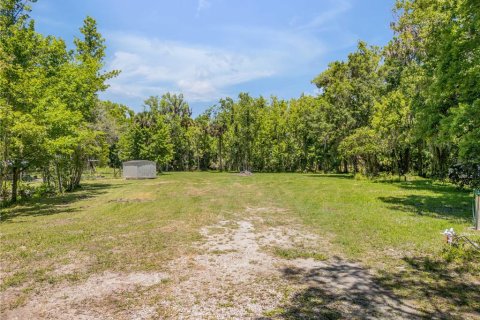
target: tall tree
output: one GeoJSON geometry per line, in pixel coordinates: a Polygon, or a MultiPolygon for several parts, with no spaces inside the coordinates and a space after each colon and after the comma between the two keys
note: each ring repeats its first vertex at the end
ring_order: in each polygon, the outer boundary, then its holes
{"type": "Polygon", "coordinates": [[[134,120],[127,132],[120,138],[119,144],[121,160],[131,160],[138,159],[155,161],[159,168],[166,165],[172,158],[173,154],[173,146],[170,139],[169,129],[163,115],[156,114],[151,111],[145,111],[135,115],[134,120]]]}
{"type": "MultiPolygon", "coordinates": [[[[72,110],[80,112],[87,123],[94,123],[95,108],[98,102],[98,92],[106,90],[108,86],[106,83],[107,80],[117,75],[119,71],[101,72],[104,66],[105,48],[105,41],[97,30],[96,22],[92,17],[88,17],[84,20],[84,24],[80,31],[84,38],[76,38],[74,42],[76,47],[75,60],[74,64],[69,65],[70,71],[65,74],[69,77],[68,82],[70,83],[69,90],[68,105],[72,110]]],[[[79,135],[80,140],[78,140],[78,144],[70,155],[68,185],[67,190],[73,190],[79,186],[83,171],[88,160],[92,157],[98,156],[97,152],[103,149],[100,132],[85,126],[85,130],[84,134],[79,135]]]]}

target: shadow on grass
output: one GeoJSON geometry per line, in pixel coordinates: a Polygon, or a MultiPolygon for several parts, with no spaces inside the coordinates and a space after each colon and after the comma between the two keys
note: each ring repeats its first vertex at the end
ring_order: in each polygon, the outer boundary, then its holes
{"type": "Polygon", "coordinates": [[[76,212],[80,208],[71,208],[69,205],[81,200],[92,198],[107,192],[107,189],[118,187],[118,186],[105,183],[90,183],[82,186],[82,188],[76,191],[52,197],[47,197],[39,199],[33,199],[22,202],[5,209],[6,212],[0,215],[0,222],[3,223],[8,222],[13,223],[13,219],[20,217],[33,217],[50,215],[64,213],[76,212]]]}
{"type": "Polygon", "coordinates": [[[350,174],[308,174],[307,177],[316,178],[332,178],[343,179],[352,180],[353,178],[354,177],[350,174]]]}
{"type": "Polygon", "coordinates": [[[474,264],[463,261],[453,263],[441,258],[432,259],[431,257],[410,257],[402,259],[408,264],[405,269],[392,272],[384,272],[375,279],[389,290],[401,290],[402,297],[421,302],[429,318],[442,319],[464,319],[466,314],[472,318],[480,318],[480,283],[477,281],[470,281],[472,277],[478,279],[475,274],[478,270],[478,265],[480,256],[477,255],[474,264]]]}
{"type": "Polygon", "coordinates": [[[452,186],[448,185],[441,185],[433,184],[427,180],[407,182],[381,182],[395,185],[402,189],[424,191],[430,191],[432,195],[409,194],[404,196],[379,197],[380,200],[386,203],[391,204],[390,208],[396,210],[407,212],[411,212],[417,215],[429,216],[438,218],[454,220],[465,222],[470,222],[472,217],[471,213],[472,203],[472,199],[468,191],[459,190],[452,186]]]}
{"type": "Polygon", "coordinates": [[[423,190],[435,192],[449,192],[464,193],[468,194],[469,192],[458,188],[451,184],[446,183],[444,184],[428,179],[420,179],[411,181],[387,180],[375,180],[372,182],[377,183],[395,185],[403,189],[416,190],[423,190]]]}
{"type": "Polygon", "coordinates": [[[286,268],[282,270],[283,276],[290,281],[301,285],[306,288],[293,295],[287,303],[279,308],[273,315],[260,318],[259,319],[372,319],[378,318],[387,319],[393,318],[412,319],[430,318],[430,316],[412,305],[397,297],[392,291],[378,283],[368,271],[359,265],[347,262],[338,258],[322,267],[304,268],[286,268]]]}

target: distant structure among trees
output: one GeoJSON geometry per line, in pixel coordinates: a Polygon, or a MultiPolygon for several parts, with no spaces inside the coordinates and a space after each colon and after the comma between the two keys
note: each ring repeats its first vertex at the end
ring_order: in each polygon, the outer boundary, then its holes
{"type": "Polygon", "coordinates": [[[30,0],[0,0],[0,199],[15,202],[22,185],[20,178],[25,171],[42,174],[45,190],[62,193],[78,187],[89,159],[99,159],[98,164],[120,169],[123,160],[142,159],[155,162],[158,170],[165,171],[211,170],[286,172],[328,172],[361,173],[371,176],[386,174],[401,176],[411,173],[443,180],[447,179],[461,186],[480,187],[480,7],[477,0],[398,0],[395,5],[394,38],[383,48],[371,46],[360,40],[356,49],[343,61],[334,61],[311,82],[320,90],[317,96],[303,95],[296,99],[284,100],[274,97],[254,97],[241,92],[236,100],[226,96],[195,118],[183,95],[166,93],[148,98],[145,102],[143,111],[136,114],[126,106],[112,102],[99,100],[97,93],[107,89],[106,81],[117,75],[118,71],[104,72],[105,42],[97,30],[95,19],[87,17],[80,31],[81,37],[74,39],[75,49],[69,52],[63,39],[36,33],[34,21],[28,16],[30,0]]]}
{"type": "Polygon", "coordinates": [[[152,161],[142,160],[134,160],[128,161],[123,163],[123,177],[126,179],[153,179],[157,177],[156,163],[152,161]]]}

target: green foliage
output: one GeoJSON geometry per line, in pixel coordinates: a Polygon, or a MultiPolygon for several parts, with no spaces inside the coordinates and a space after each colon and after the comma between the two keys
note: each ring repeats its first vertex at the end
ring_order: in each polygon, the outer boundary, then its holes
{"type": "Polygon", "coordinates": [[[415,141],[412,134],[414,124],[413,115],[408,99],[401,89],[397,89],[389,92],[382,97],[375,105],[374,114],[372,118],[372,126],[376,134],[375,140],[370,143],[379,143],[383,144],[381,151],[377,156],[383,156],[383,164],[391,168],[392,173],[396,173],[400,176],[409,173],[411,166],[411,155],[412,151],[415,147],[415,141]]]}
{"type": "MultiPolygon", "coordinates": [[[[463,273],[467,272],[474,275],[480,273],[480,266],[478,263],[480,256],[480,251],[468,243],[462,243],[456,246],[450,246],[444,249],[441,256],[444,260],[444,261],[448,263],[450,268],[455,268],[457,272],[463,273]]],[[[469,239],[474,243],[480,243],[480,237],[476,236],[470,236],[469,239]]]]}
{"type": "MultiPolygon", "coordinates": [[[[398,0],[394,6],[393,39],[382,49],[360,41],[356,49],[343,61],[334,61],[312,81],[319,90],[318,96],[303,95],[288,101],[277,98],[253,97],[247,93],[240,93],[237,99],[224,98],[193,120],[190,107],[182,94],[167,93],[146,99],[144,112],[136,114],[126,106],[98,99],[97,94],[108,87],[105,81],[117,75],[118,71],[104,72],[105,42],[93,18],[87,16],[80,30],[81,37],[74,39],[75,50],[70,52],[62,39],[36,33],[34,23],[29,17],[28,3],[35,1],[0,0],[0,146],[1,150],[0,183],[2,187],[13,172],[17,175],[26,170],[42,171],[46,182],[55,184],[60,192],[78,187],[85,164],[91,159],[118,169],[126,159],[148,159],[156,161],[163,170],[247,170],[275,172],[355,172],[370,176],[380,174],[404,176],[410,173],[446,179],[450,168],[480,165],[480,69],[480,8],[474,0],[398,0]]],[[[476,178],[467,185],[479,185],[476,178]]]]}
{"type": "Polygon", "coordinates": [[[400,15],[398,21],[394,24],[396,48],[402,49],[397,56],[408,55],[407,67],[417,69],[419,76],[415,79],[416,93],[411,95],[417,123],[417,134],[428,143],[432,158],[431,174],[435,176],[445,177],[450,164],[458,162],[479,162],[476,141],[480,141],[478,126],[478,97],[480,93],[479,63],[480,41],[479,33],[480,25],[480,8],[474,0],[449,0],[443,1],[421,0],[409,1],[398,1],[396,7],[400,15]]]}
{"type": "Polygon", "coordinates": [[[10,174],[13,178],[11,200],[17,201],[18,178],[24,170],[42,170],[47,184],[55,183],[59,192],[66,190],[72,190],[79,186],[82,173],[87,161],[94,158],[103,159],[106,152],[105,134],[95,128],[96,110],[98,103],[97,92],[106,89],[105,81],[118,73],[116,72],[102,73],[104,53],[104,41],[96,29],[96,21],[88,17],[81,31],[83,38],[74,40],[78,50],[74,55],[66,49],[65,41],[49,36],[45,37],[35,31],[34,21],[28,17],[28,1],[2,0],[0,6],[0,100],[1,145],[0,189],[10,174]]]}
{"type": "Polygon", "coordinates": [[[165,121],[164,116],[150,111],[146,111],[135,115],[133,122],[126,133],[120,138],[119,145],[120,150],[119,155],[120,159],[124,161],[129,160],[148,160],[155,161],[159,167],[166,165],[172,159],[173,153],[173,146],[170,141],[170,133],[168,125],[165,121]]]}
{"type": "Polygon", "coordinates": [[[189,128],[188,133],[188,139],[192,141],[192,145],[194,150],[194,156],[196,160],[196,168],[202,170],[208,170],[212,161],[214,153],[214,138],[211,134],[211,125],[210,112],[208,111],[197,117],[194,121],[194,125],[189,128]]]}
{"type": "MultiPolygon", "coordinates": [[[[342,141],[339,146],[339,151],[341,155],[347,159],[351,159],[356,166],[361,162],[365,168],[365,170],[367,175],[376,175],[378,172],[378,158],[382,153],[384,149],[379,143],[380,140],[375,130],[364,127],[356,130],[342,141]]],[[[356,168],[355,172],[359,171],[356,168]]]]}
{"type": "Polygon", "coordinates": [[[193,165],[193,151],[192,142],[189,138],[189,129],[194,121],[191,118],[191,111],[189,106],[182,94],[174,94],[166,93],[161,98],[154,96],[147,99],[144,104],[150,111],[151,117],[162,117],[163,121],[168,126],[169,132],[169,138],[172,144],[173,152],[171,160],[165,162],[167,170],[169,166],[175,170],[187,170],[193,165]]]}

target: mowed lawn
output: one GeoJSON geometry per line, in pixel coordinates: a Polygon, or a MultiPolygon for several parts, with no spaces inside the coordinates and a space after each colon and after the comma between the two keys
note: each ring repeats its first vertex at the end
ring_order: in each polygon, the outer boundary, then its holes
{"type": "Polygon", "coordinates": [[[196,249],[192,244],[202,240],[201,227],[215,224],[219,221],[239,219],[244,215],[256,214],[272,225],[299,222],[309,231],[324,239],[329,245],[317,249],[329,259],[337,257],[360,263],[371,271],[382,286],[415,300],[430,311],[443,303],[442,313],[460,308],[471,315],[479,311],[479,282],[468,283],[459,275],[449,280],[448,268],[441,264],[446,254],[442,231],[452,227],[458,232],[470,234],[472,197],[470,193],[457,190],[451,186],[418,178],[405,182],[355,180],[350,176],[302,174],[255,174],[247,178],[231,173],[167,173],[154,180],[128,181],[117,179],[86,181],[81,191],[33,203],[28,202],[2,210],[0,229],[0,294],[6,297],[0,307],[3,311],[21,306],[44,287],[62,283],[77,283],[102,272],[135,272],[162,271],[168,261],[194,254],[196,249]],[[256,213],[248,208],[281,208],[285,210],[260,211],[256,213]]]}

